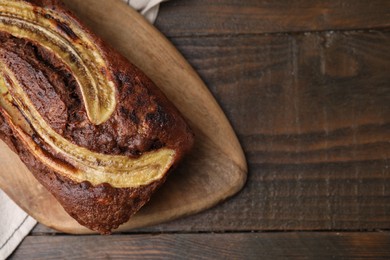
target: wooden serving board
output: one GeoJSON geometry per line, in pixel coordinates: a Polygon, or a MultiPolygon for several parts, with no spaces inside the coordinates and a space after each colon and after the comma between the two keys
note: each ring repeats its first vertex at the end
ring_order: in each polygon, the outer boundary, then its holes
{"type": "MultiPolygon", "coordinates": [[[[64,3],[72,10],[95,32],[139,67],[157,84],[188,120],[196,135],[196,140],[194,149],[171,175],[161,189],[152,197],[151,201],[126,223],[119,227],[118,231],[124,231],[134,228],[160,223],[207,209],[239,191],[245,183],[247,171],[246,161],[243,152],[235,134],[221,109],[202,81],[197,74],[179,53],[172,44],[139,14],[118,0],[68,0],[64,3]]],[[[50,193],[39,184],[19,159],[4,143],[0,141],[0,186],[17,204],[41,223],[60,231],[71,233],[84,234],[93,232],[83,227],[68,215],[50,193]]]]}

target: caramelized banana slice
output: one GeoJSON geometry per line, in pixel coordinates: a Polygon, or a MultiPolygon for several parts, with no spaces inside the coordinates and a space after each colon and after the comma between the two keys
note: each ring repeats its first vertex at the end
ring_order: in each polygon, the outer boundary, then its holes
{"type": "Polygon", "coordinates": [[[107,72],[107,66],[101,54],[101,49],[95,44],[93,39],[74,21],[67,21],[57,13],[49,9],[45,9],[34,6],[24,1],[20,1],[0,0],[0,30],[5,31],[16,37],[29,39],[40,43],[43,47],[48,49],[62,60],[68,65],[80,86],[81,91],[89,120],[96,125],[103,123],[109,119],[115,108],[116,104],[116,93],[111,74],[107,72]]]}
{"type": "MultiPolygon", "coordinates": [[[[146,185],[162,178],[171,166],[174,158],[175,152],[172,150],[164,148],[146,153],[139,158],[133,159],[126,156],[115,155],[108,155],[97,153],[71,143],[56,132],[45,121],[36,109],[26,93],[23,91],[22,83],[8,66],[2,59],[11,59],[17,62],[18,65],[29,66],[26,62],[11,53],[5,51],[0,48],[0,63],[2,74],[2,80],[0,80],[0,90],[1,94],[0,103],[5,109],[8,115],[8,122],[19,135],[32,153],[42,162],[57,172],[77,182],[88,181],[94,185],[104,183],[108,183],[115,187],[135,187],[146,185]],[[76,169],[70,169],[62,164],[57,163],[54,159],[47,155],[33,140],[31,136],[32,130],[47,144],[67,162],[76,169]],[[21,112],[13,107],[12,100],[18,106],[21,112]]],[[[32,79],[36,76],[30,70],[25,70],[25,76],[32,79]]]]}

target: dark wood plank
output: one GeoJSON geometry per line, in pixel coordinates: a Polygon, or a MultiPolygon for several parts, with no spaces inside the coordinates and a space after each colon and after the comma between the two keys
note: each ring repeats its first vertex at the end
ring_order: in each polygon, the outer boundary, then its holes
{"type": "Polygon", "coordinates": [[[79,236],[28,236],[10,259],[97,259],[120,258],[151,259],[269,259],[318,259],[388,259],[390,255],[390,233],[239,233],[227,234],[176,234],[142,235],[92,236],[85,237],[79,236]]]}
{"type": "MultiPolygon", "coordinates": [[[[390,31],[366,31],[359,32],[310,33],[289,35],[274,35],[227,37],[173,38],[174,43],[193,65],[219,101],[239,136],[249,162],[249,173],[247,185],[236,197],[204,213],[154,227],[137,230],[134,232],[185,231],[261,230],[331,230],[390,229],[390,81],[390,51],[390,31]]],[[[39,225],[35,232],[51,232],[39,225]]]]}
{"type": "Polygon", "coordinates": [[[160,14],[157,20],[157,27],[165,34],[169,36],[232,34],[246,34],[261,33],[336,30],[374,28],[381,28],[390,26],[390,1],[384,0],[328,0],[324,1],[314,0],[283,1],[253,0],[218,0],[214,1],[202,0],[182,0],[166,2],[162,5],[160,14]]]}
{"type": "Polygon", "coordinates": [[[246,188],[234,199],[211,211],[167,226],[176,229],[198,230],[251,229],[259,230],[288,229],[370,229],[390,227],[390,170],[389,166],[390,150],[390,75],[387,70],[390,66],[390,54],[387,49],[390,43],[390,32],[314,33],[309,34],[229,37],[208,37],[200,39],[174,39],[175,43],[192,63],[215,95],[230,119],[243,145],[249,164],[249,178],[246,188]]]}
{"type": "Polygon", "coordinates": [[[387,49],[390,43],[390,33],[386,31],[376,32],[315,33],[311,34],[228,37],[207,37],[200,39],[174,39],[176,44],[200,73],[223,107],[239,136],[247,156],[250,171],[247,186],[236,198],[209,212],[168,226],[176,229],[199,230],[216,229],[221,230],[260,229],[370,229],[390,227],[390,170],[389,166],[390,150],[390,75],[387,70],[390,66],[390,54],[387,49]]]}

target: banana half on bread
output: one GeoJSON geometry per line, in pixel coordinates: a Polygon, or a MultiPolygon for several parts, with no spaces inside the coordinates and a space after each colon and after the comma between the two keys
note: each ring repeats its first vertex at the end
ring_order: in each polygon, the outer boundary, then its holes
{"type": "Polygon", "coordinates": [[[0,0],[0,136],[17,154],[43,186],[51,192],[69,214],[81,224],[100,233],[109,233],[127,220],[148,201],[153,193],[165,180],[168,173],[191,147],[193,143],[193,134],[179,112],[145,74],[111,48],[107,46],[84,26],[56,0],[0,0]]]}

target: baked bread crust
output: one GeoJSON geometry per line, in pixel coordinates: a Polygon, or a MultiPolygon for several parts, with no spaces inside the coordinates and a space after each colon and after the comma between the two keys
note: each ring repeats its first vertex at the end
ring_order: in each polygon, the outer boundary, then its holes
{"type": "MultiPolygon", "coordinates": [[[[76,24],[89,37],[93,39],[107,65],[101,72],[112,79],[115,91],[116,104],[111,114],[104,122],[92,123],[88,113],[82,91],[71,70],[60,58],[36,41],[25,37],[16,37],[9,32],[0,29],[0,41],[1,45],[0,58],[11,70],[17,68],[20,75],[16,76],[20,82],[31,82],[22,86],[23,90],[46,123],[57,133],[73,144],[95,153],[110,155],[124,155],[131,159],[139,159],[145,154],[164,148],[174,151],[173,162],[162,177],[149,183],[132,187],[115,187],[108,183],[93,184],[87,180],[83,181],[76,181],[50,167],[32,153],[8,119],[6,111],[0,105],[0,138],[7,143],[10,148],[15,151],[40,183],[55,196],[67,212],[81,224],[105,235],[125,222],[147,202],[156,189],[163,184],[168,174],[191,148],[195,139],[192,132],[178,111],[146,75],[114,50],[105,44],[91,32],[56,0],[26,0],[23,2],[34,4],[41,16],[46,9],[59,15],[67,22],[55,21],[56,27],[75,41],[80,41],[80,37],[71,30],[68,24],[76,24]]],[[[48,155],[66,167],[74,167],[64,155],[58,153],[36,133],[32,137],[37,146],[48,155]]]]}

